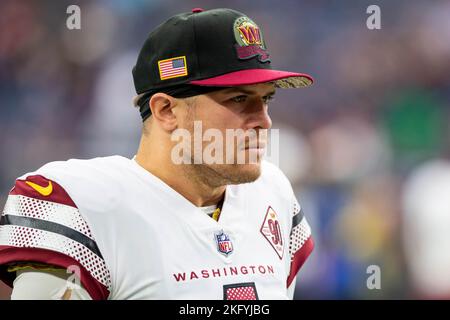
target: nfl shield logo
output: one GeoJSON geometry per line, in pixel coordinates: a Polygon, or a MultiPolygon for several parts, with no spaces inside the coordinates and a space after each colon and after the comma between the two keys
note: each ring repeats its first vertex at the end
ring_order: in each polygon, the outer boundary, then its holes
{"type": "Polygon", "coordinates": [[[215,237],[217,245],[218,251],[226,256],[227,256],[233,252],[233,246],[230,237],[222,231],[221,232],[215,234],[215,237]]]}

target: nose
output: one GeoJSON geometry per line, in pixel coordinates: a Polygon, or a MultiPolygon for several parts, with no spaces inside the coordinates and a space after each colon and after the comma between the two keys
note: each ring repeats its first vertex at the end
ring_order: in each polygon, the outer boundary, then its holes
{"type": "Polygon", "coordinates": [[[272,125],[272,121],[269,115],[268,111],[268,107],[266,103],[262,101],[257,101],[252,107],[252,111],[249,115],[249,118],[247,124],[247,128],[250,129],[260,128],[265,129],[270,129],[272,125]]]}

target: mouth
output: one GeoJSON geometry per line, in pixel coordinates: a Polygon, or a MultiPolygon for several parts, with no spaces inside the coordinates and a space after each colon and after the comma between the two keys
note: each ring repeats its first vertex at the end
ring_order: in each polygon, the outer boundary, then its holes
{"type": "Polygon", "coordinates": [[[259,142],[257,143],[249,144],[245,147],[242,149],[247,150],[265,150],[266,148],[266,143],[264,142],[259,142]]]}
{"type": "Polygon", "coordinates": [[[248,150],[248,152],[255,153],[257,154],[258,158],[262,157],[265,153],[266,149],[266,144],[264,143],[260,143],[256,145],[250,147],[250,146],[245,147],[243,150],[246,151],[248,150]]]}
{"type": "Polygon", "coordinates": [[[257,147],[248,147],[243,150],[261,150],[265,151],[265,148],[257,147]]]}

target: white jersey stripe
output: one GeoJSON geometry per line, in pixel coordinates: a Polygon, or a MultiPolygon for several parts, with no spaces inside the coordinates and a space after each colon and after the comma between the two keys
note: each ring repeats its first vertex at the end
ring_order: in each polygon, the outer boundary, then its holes
{"type": "Polygon", "coordinates": [[[56,223],[63,225],[77,231],[94,240],[88,225],[80,214],[78,209],[67,205],[42,200],[20,195],[9,195],[8,199],[5,206],[3,214],[8,215],[20,216],[39,219],[56,223]]]}

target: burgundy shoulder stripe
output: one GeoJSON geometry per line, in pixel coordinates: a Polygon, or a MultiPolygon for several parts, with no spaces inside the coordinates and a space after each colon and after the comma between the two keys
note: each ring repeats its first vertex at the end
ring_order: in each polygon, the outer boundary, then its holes
{"type": "Polygon", "coordinates": [[[12,195],[21,195],[37,199],[66,205],[71,206],[77,208],[74,202],[61,185],[40,175],[32,175],[34,176],[29,176],[24,180],[16,180],[15,185],[9,194],[12,195]]]}

